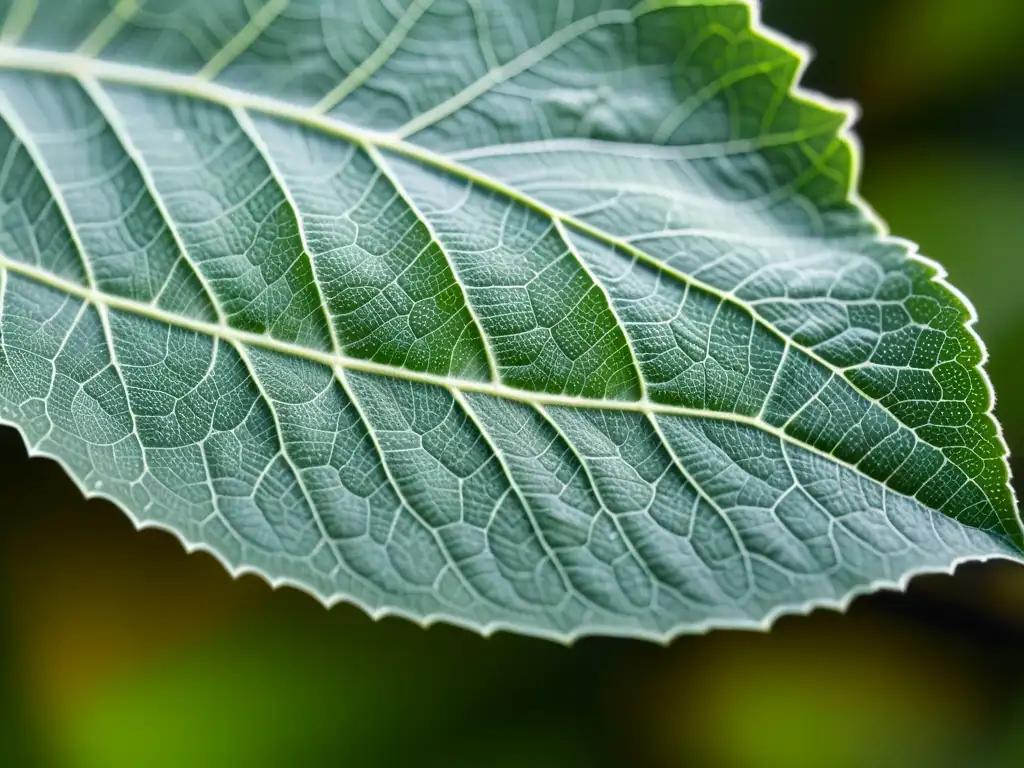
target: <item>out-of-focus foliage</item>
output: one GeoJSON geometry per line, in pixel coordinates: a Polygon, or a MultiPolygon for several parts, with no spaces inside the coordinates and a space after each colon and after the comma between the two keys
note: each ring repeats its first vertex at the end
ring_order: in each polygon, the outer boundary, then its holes
{"type": "MultiPolygon", "coordinates": [[[[668,648],[626,641],[586,640],[571,649],[507,636],[484,640],[452,628],[418,629],[396,619],[375,623],[346,606],[326,612],[304,595],[270,590],[251,576],[233,582],[205,555],[188,556],[163,533],[136,534],[120,512],[99,503],[84,504],[54,464],[26,460],[14,435],[0,437],[0,607],[1,763],[75,768],[151,765],[344,765],[645,766],[1008,766],[1024,765],[1024,677],[1018,659],[1024,643],[1024,573],[1012,567],[977,566],[915,583],[908,594],[860,598],[847,614],[783,620],[771,634],[720,633],[678,641],[668,648]],[[47,497],[20,495],[26,486],[48,489],[47,497]]],[[[897,232],[919,242],[924,253],[939,260],[978,308],[1007,441],[1019,453],[1024,445],[1024,355],[1024,301],[1019,301],[1024,238],[1024,63],[1012,51],[1017,0],[968,3],[927,0],[765,0],[765,20],[820,50],[807,81],[834,95],[855,98],[863,105],[864,193],[897,232]]]]}

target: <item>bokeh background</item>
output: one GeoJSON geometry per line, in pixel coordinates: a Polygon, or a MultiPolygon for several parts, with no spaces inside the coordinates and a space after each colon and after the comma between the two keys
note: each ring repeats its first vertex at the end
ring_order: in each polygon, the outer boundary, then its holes
{"type": "MultiPolygon", "coordinates": [[[[326,611],[305,594],[273,590],[252,575],[233,581],[208,555],[187,555],[167,533],[134,531],[126,517],[104,502],[85,503],[54,463],[28,459],[14,431],[0,430],[0,765],[68,767],[422,765],[453,766],[815,766],[1023,766],[1024,757],[1024,568],[994,565],[964,567],[953,577],[922,577],[907,592],[859,598],[847,615],[824,612],[782,619],[768,634],[729,632],[680,639],[667,648],[627,640],[587,639],[571,649],[505,634],[487,640],[447,626],[423,630],[396,618],[375,622],[347,605],[326,611]]],[[[819,51],[804,81],[818,90],[862,103],[859,132],[866,152],[863,193],[899,235],[918,241],[976,304],[999,399],[997,407],[1011,449],[1024,459],[1024,76],[1023,0],[763,0],[766,21],[819,51]]]]}

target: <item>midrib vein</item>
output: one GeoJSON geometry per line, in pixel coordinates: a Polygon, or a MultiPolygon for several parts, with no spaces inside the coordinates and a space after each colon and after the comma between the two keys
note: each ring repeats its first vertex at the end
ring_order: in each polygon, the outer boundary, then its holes
{"type": "MultiPolygon", "coordinates": [[[[250,345],[293,357],[335,367],[464,392],[488,395],[534,406],[548,406],[632,412],[653,416],[659,415],[695,418],[736,423],[760,430],[833,463],[848,468],[871,482],[886,484],[860,470],[857,466],[815,446],[805,443],[782,430],[755,417],[734,413],[661,403],[645,398],[634,400],[612,400],[530,391],[495,382],[450,377],[383,364],[342,354],[300,346],[265,335],[178,315],[155,306],[110,294],[72,282],[34,266],[14,260],[0,252],[0,278],[8,273],[16,274],[53,289],[81,299],[97,307],[124,312],[235,344],[250,345]]],[[[890,492],[909,498],[913,497],[885,486],[890,492]]]]}

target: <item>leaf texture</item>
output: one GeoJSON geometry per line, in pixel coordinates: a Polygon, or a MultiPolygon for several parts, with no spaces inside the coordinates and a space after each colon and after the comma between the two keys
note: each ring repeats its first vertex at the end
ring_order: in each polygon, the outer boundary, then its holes
{"type": "Polygon", "coordinates": [[[159,526],[241,570],[383,614],[564,638],[600,632],[662,638],[717,626],[763,626],[779,613],[842,605],[854,595],[970,559],[1020,556],[1022,535],[971,307],[910,244],[890,238],[855,193],[857,153],[847,132],[849,111],[798,90],[803,52],[761,28],[750,3],[724,0],[0,0],[0,418],[20,428],[33,452],[57,458],[88,495],[111,498],[141,526],[159,526]]]}

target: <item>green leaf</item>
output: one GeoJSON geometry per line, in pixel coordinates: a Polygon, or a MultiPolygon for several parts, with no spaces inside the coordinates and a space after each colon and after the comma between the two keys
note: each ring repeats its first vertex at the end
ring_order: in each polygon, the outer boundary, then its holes
{"type": "Polygon", "coordinates": [[[971,308],[909,244],[889,238],[855,192],[856,160],[847,111],[793,89],[803,54],[761,29],[746,2],[227,0],[7,0],[0,50],[0,280],[0,416],[20,428],[33,451],[59,459],[88,495],[113,499],[141,526],[159,526],[241,570],[383,613],[563,638],[602,632],[662,638],[716,626],[763,626],[778,614],[844,604],[854,595],[979,557],[1018,557],[1022,536],[971,308]]]}

